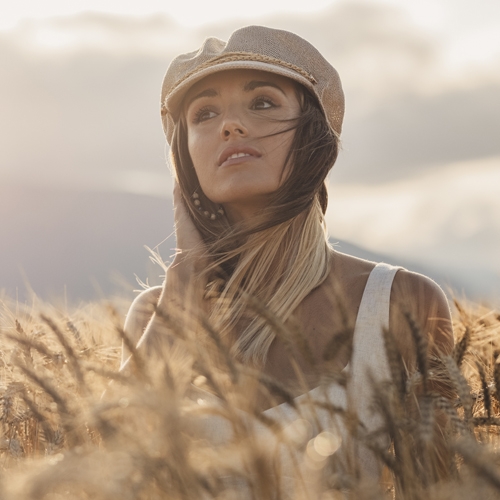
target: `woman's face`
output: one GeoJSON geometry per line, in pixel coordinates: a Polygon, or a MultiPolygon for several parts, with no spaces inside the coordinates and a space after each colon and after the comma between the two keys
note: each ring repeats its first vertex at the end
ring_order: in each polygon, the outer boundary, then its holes
{"type": "Polygon", "coordinates": [[[222,204],[229,219],[235,221],[248,217],[269,203],[269,195],[277,190],[286,177],[290,165],[284,165],[294,137],[295,120],[300,114],[300,105],[296,85],[287,78],[261,71],[251,70],[229,70],[211,75],[193,85],[186,96],[184,109],[187,125],[189,152],[203,192],[212,202],[222,204]]]}

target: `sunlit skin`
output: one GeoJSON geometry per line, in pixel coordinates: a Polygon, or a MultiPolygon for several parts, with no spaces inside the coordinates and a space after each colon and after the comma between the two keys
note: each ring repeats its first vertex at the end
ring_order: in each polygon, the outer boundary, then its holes
{"type": "MultiPolygon", "coordinates": [[[[187,126],[189,151],[203,191],[213,202],[222,204],[232,221],[251,217],[268,202],[269,195],[277,189],[286,177],[285,161],[293,138],[294,130],[286,130],[293,124],[282,120],[293,120],[300,112],[299,92],[290,80],[266,72],[240,70],[236,71],[222,71],[202,80],[192,87],[186,97],[184,110],[187,126]],[[252,155],[228,160],[226,154],[244,150],[249,147],[252,155]]],[[[341,331],[344,319],[332,297],[339,293],[343,300],[343,309],[350,323],[354,324],[368,277],[375,263],[332,251],[329,277],[305,298],[296,311],[296,316],[304,326],[304,333],[309,340],[314,357],[321,363],[323,350],[333,331],[341,331]]],[[[401,314],[401,303],[429,336],[431,343],[437,351],[450,352],[453,342],[449,309],[443,293],[435,283],[420,274],[402,270],[396,274],[391,292],[390,328],[398,333],[396,341],[408,368],[415,365],[414,344],[405,319],[401,314]]],[[[208,265],[205,254],[196,252],[202,245],[202,240],[187,212],[177,182],[174,191],[175,224],[178,252],[167,273],[168,278],[164,286],[149,290],[141,300],[158,304],[167,303],[170,297],[184,293],[192,278],[208,265]]],[[[276,338],[269,350],[264,371],[287,385],[294,392],[295,375],[283,345],[276,338]]],[[[128,319],[132,331],[143,332],[149,319],[132,315],[128,319]]],[[[312,388],[319,383],[305,363],[302,367],[312,388]]],[[[348,351],[337,356],[337,369],[341,370],[348,361],[348,351]]],[[[152,330],[154,324],[150,323],[148,329],[152,330]]]]}
{"type": "Polygon", "coordinates": [[[270,195],[278,189],[287,173],[286,159],[294,136],[293,126],[301,111],[296,85],[287,78],[265,72],[253,70],[233,70],[216,73],[202,80],[191,88],[185,99],[185,113],[187,125],[189,152],[203,192],[212,201],[223,206],[227,216],[231,222],[251,217],[268,204],[270,195]],[[247,156],[231,157],[236,154],[247,156]]]}
{"type": "MultiPolygon", "coordinates": [[[[184,110],[187,123],[188,147],[202,190],[212,201],[223,205],[230,221],[249,218],[268,203],[270,194],[276,191],[286,177],[288,166],[284,164],[294,136],[293,121],[300,113],[300,95],[292,81],[265,72],[243,70],[220,72],[202,80],[192,87],[186,97],[184,110]],[[230,153],[249,152],[250,156],[229,159],[230,153]]],[[[351,325],[355,323],[366,283],[375,263],[333,251],[330,255],[330,271],[326,279],[304,299],[294,312],[316,362],[320,367],[326,346],[334,332],[342,331],[346,322],[351,325]],[[338,304],[336,297],[342,297],[342,308],[338,304]]],[[[178,183],[174,188],[175,225],[178,250],[163,286],[149,289],[136,299],[127,318],[125,329],[138,344],[154,346],[156,328],[161,328],[161,321],[151,314],[151,307],[166,307],[173,300],[197,302],[202,310],[207,311],[207,302],[203,300],[204,283],[196,282],[198,286],[192,289],[193,278],[199,276],[209,263],[205,254],[196,250],[204,247],[201,238],[188,213],[178,183]]],[[[428,336],[432,352],[451,352],[453,341],[449,308],[444,294],[436,284],[424,276],[401,269],[395,276],[392,288],[389,325],[405,364],[411,371],[416,362],[413,338],[404,312],[408,313],[428,336]]],[[[271,345],[263,371],[285,385],[292,395],[297,396],[305,390],[298,383],[287,349],[277,336],[271,345]]],[[[298,364],[310,389],[320,384],[316,372],[304,359],[298,364]]],[[[342,370],[349,360],[349,348],[342,348],[337,354],[332,370],[342,370]]],[[[263,411],[269,404],[268,400],[258,398],[257,404],[263,411]]]]}

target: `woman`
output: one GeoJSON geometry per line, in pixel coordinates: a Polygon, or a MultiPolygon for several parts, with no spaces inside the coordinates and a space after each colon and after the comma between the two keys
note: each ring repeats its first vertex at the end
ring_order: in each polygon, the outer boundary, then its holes
{"type": "MultiPolygon", "coordinates": [[[[172,303],[201,310],[230,347],[235,358],[247,365],[255,366],[279,382],[299,401],[306,396],[319,396],[320,376],[317,366],[329,359],[329,369],[339,373],[348,365],[357,416],[369,431],[380,423],[370,408],[372,382],[390,378],[384,347],[383,328],[392,330],[396,345],[409,371],[415,367],[416,355],[409,323],[421,327],[434,352],[450,352],[453,341],[449,309],[444,293],[433,281],[419,274],[341,254],[330,247],[325,231],[324,215],[327,205],[326,176],[336,160],[344,110],[344,97],[337,72],[313,46],[293,33],[252,25],[234,32],[227,43],[209,37],[198,51],[176,57],[165,75],[161,97],[163,126],[169,144],[176,177],[174,200],[178,252],[168,270],[164,286],[145,290],[136,298],[127,316],[125,330],[139,346],[153,344],[162,326],[162,317],[172,303]],[[288,342],[270,322],[263,305],[281,322],[298,330],[309,346],[307,355],[290,356],[288,342]]],[[[287,405],[274,406],[273,400],[258,394],[256,405],[270,415],[287,418],[287,405]]],[[[332,385],[322,395],[345,407],[349,398],[338,385],[332,385]]],[[[366,452],[366,469],[378,469],[366,452]]]]}

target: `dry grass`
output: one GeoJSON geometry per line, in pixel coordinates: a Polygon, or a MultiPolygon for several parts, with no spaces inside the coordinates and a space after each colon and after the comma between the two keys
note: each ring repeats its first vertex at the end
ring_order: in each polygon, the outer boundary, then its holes
{"type": "MultiPolygon", "coordinates": [[[[340,472],[334,452],[335,434],[326,429],[315,438],[302,419],[286,428],[250,407],[241,410],[247,388],[258,384],[274,399],[296,403],[278,382],[235,362],[209,324],[195,324],[210,341],[210,348],[198,341],[192,325],[173,314],[165,319],[165,327],[177,343],[146,362],[142,352],[135,352],[129,371],[118,374],[122,315],[105,304],[92,304],[64,314],[47,304],[22,308],[5,300],[0,303],[0,498],[7,500],[72,498],[79,499],[224,499],[241,498],[273,499],[288,498],[281,468],[286,455],[296,483],[294,498],[330,500],[343,498],[372,499],[401,498],[405,499],[498,498],[500,494],[500,458],[498,451],[500,416],[500,314],[488,309],[457,302],[455,318],[456,348],[453,356],[442,359],[426,359],[425,341],[416,328],[414,336],[419,355],[419,373],[410,374],[408,383],[390,332],[385,332],[392,382],[375,389],[374,409],[383,416],[383,431],[391,433],[393,445],[388,451],[374,435],[361,432],[352,413],[330,405],[331,418],[345,418],[354,443],[370,446],[386,466],[385,482],[379,485],[359,480],[357,463],[340,472]],[[446,399],[431,391],[435,381],[452,387],[457,397],[446,399]],[[208,440],[205,427],[207,420],[223,422],[225,431],[208,440]],[[436,436],[436,418],[446,420],[445,436],[436,436]],[[212,405],[202,388],[217,396],[212,405]],[[303,479],[309,485],[302,491],[299,487],[303,479]]],[[[273,325],[284,336],[283,325],[273,325]]],[[[331,381],[333,376],[325,372],[324,379],[331,381]]],[[[336,383],[346,384],[339,376],[336,383]]]]}

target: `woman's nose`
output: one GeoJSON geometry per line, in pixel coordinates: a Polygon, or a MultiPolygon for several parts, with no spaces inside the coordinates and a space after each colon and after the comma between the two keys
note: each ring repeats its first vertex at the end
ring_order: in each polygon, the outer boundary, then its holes
{"type": "Polygon", "coordinates": [[[221,135],[223,139],[228,139],[233,136],[239,137],[237,136],[245,137],[248,133],[248,131],[241,121],[241,120],[234,116],[228,117],[224,119],[221,130],[221,135]]]}

